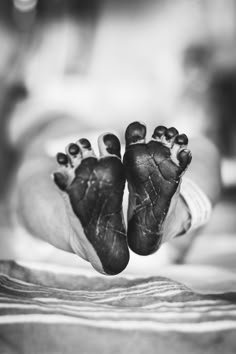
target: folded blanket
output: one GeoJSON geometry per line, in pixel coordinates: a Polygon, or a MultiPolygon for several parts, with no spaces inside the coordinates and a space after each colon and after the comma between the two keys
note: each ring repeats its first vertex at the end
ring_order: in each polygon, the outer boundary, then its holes
{"type": "Polygon", "coordinates": [[[158,277],[137,278],[119,276],[110,278],[94,274],[86,275],[74,270],[60,270],[56,269],[42,270],[40,266],[24,265],[13,262],[2,261],[0,265],[0,353],[11,353],[37,354],[46,353],[103,353],[163,353],[167,354],[188,353],[236,353],[236,293],[228,293],[213,295],[204,295],[196,294],[185,286],[166,278],[158,277]]]}

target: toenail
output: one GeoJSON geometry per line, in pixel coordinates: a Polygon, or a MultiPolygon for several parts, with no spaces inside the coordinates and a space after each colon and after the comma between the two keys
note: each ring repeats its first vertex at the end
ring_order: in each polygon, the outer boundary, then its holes
{"type": "Polygon", "coordinates": [[[154,138],[161,138],[162,135],[165,134],[165,133],[167,129],[165,126],[160,126],[156,127],[152,136],[154,138]]]}
{"type": "Polygon", "coordinates": [[[188,143],[188,138],[185,134],[181,134],[177,136],[175,140],[175,144],[176,143],[180,145],[187,145],[188,143]]]}
{"type": "Polygon", "coordinates": [[[120,157],[121,157],[120,151],[120,147],[121,148],[119,139],[114,135],[112,134],[107,134],[103,136],[103,141],[106,147],[107,152],[111,154],[114,154],[120,157]]]}
{"type": "Polygon", "coordinates": [[[178,130],[176,128],[172,127],[168,129],[167,129],[165,133],[165,135],[168,140],[172,138],[178,134],[178,130]]]}
{"type": "Polygon", "coordinates": [[[57,157],[57,162],[61,165],[67,165],[69,161],[68,156],[66,154],[62,153],[58,153],[56,159],[57,157]]]}
{"type": "Polygon", "coordinates": [[[78,154],[80,151],[80,149],[78,145],[73,143],[72,142],[69,146],[68,150],[71,155],[74,156],[78,155],[78,154]]]}
{"type": "Polygon", "coordinates": [[[81,138],[79,141],[79,142],[83,147],[85,149],[91,150],[91,145],[89,141],[90,140],[88,140],[85,138],[81,138]]]}

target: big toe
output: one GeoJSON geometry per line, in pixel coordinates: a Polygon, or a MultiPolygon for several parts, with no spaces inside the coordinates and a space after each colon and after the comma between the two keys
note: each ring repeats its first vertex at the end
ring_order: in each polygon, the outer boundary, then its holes
{"type": "Polygon", "coordinates": [[[132,122],[127,128],[125,133],[126,147],[127,147],[130,145],[140,143],[145,143],[146,131],[146,127],[143,123],[137,122],[132,122]]]}

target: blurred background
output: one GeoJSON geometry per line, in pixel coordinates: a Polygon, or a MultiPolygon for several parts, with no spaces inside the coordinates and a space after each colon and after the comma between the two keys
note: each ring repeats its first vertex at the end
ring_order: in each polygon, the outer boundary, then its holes
{"type": "Polygon", "coordinates": [[[1,45],[0,66],[0,161],[1,165],[0,178],[1,199],[0,216],[0,258],[51,261],[77,264],[77,257],[38,243],[23,232],[12,227],[8,202],[8,184],[14,171],[21,144],[22,137],[35,122],[34,118],[49,111],[57,111],[77,117],[81,124],[81,134],[95,134],[112,129],[122,138],[126,125],[135,120],[145,121],[151,131],[157,125],[175,126],[189,135],[205,134],[217,144],[222,155],[222,173],[224,188],[222,199],[215,209],[210,223],[195,243],[185,261],[189,264],[205,264],[216,265],[232,270],[236,269],[236,78],[236,0],[100,0],[0,0],[0,41],[1,45]],[[214,250],[209,249],[208,244],[214,244],[214,250]]]}

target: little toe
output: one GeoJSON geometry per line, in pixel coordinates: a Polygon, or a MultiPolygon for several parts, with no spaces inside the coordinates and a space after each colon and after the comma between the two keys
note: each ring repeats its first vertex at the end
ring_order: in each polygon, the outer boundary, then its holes
{"type": "Polygon", "coordinates": [[[80,164],[81,160],[81,151],[80,147],[77,144],[73,143],[69,143],[71,144],[67,145],[66,150],[67,153],[70,161],[71,163],[71,167],[74,168],[75,168],[80,164]]]}
{"type": "Polygon", "coordinates": [[[53,175],[53,178],[56,185],[63,191],[65,191],[68,185],[68,179],[69,179],[67,175],[63,173],[59,172],[55,172],[53,175]]]}
{"type": "Polygon", "coordinates": [[[125,133],[126,147],[126,148],[130,145],[137,144],[141,144],[145,143],[146,131],[146,127],[143,123],[137,122],[132,122],[127,128],[125,133]]]}
{"type": "Polygon", "coordinates": [[[120,142],[116,135],[110,133],[107,133],[100,135],[98,139],[98,145],[101,157],[102,156],[109,156],[113,155],[117,157],[121,158],[121,147],[120,142]]]}
{"type": "Polygon", "coordinates": [[[181,151],[182,150],[187,149],[188,141],[188,136],[187,138],[186,134],[177,134],[177,136],[175,136],[174,143],[171,149],[171,157],[174,162],[178,165],[180,165],[180,162],[178,156],[181,151]]]}
{"type": "Polygon", "coordinates": [[[78,144],[80,148],[82,153],[82,157],[83,159],[89,157],[96,157],[96,156],[89,140],[85,138],[81,138],[81,140],[80,138],[78,142],[77,140],[77,144],[78,144]]]}
{"type": "Polygon", "coordinates": [[[57,162],[60,166],[60,170],[54,173],[53,176],[54,181],[57,186],[63,191],[65,191],[69,183],[69,177],[70,163],[69,159],[67,155],[61,152],[59,152],[56,157],[57,162]]]}
{"type": "Polygon", "coordinates": [[[181,149],[177,156],[177,159],[178,157],[180,168],[181,166],[184,171],[190,163],[192,159],[192,155],[190,150],[186,149],[181,149]]]}

